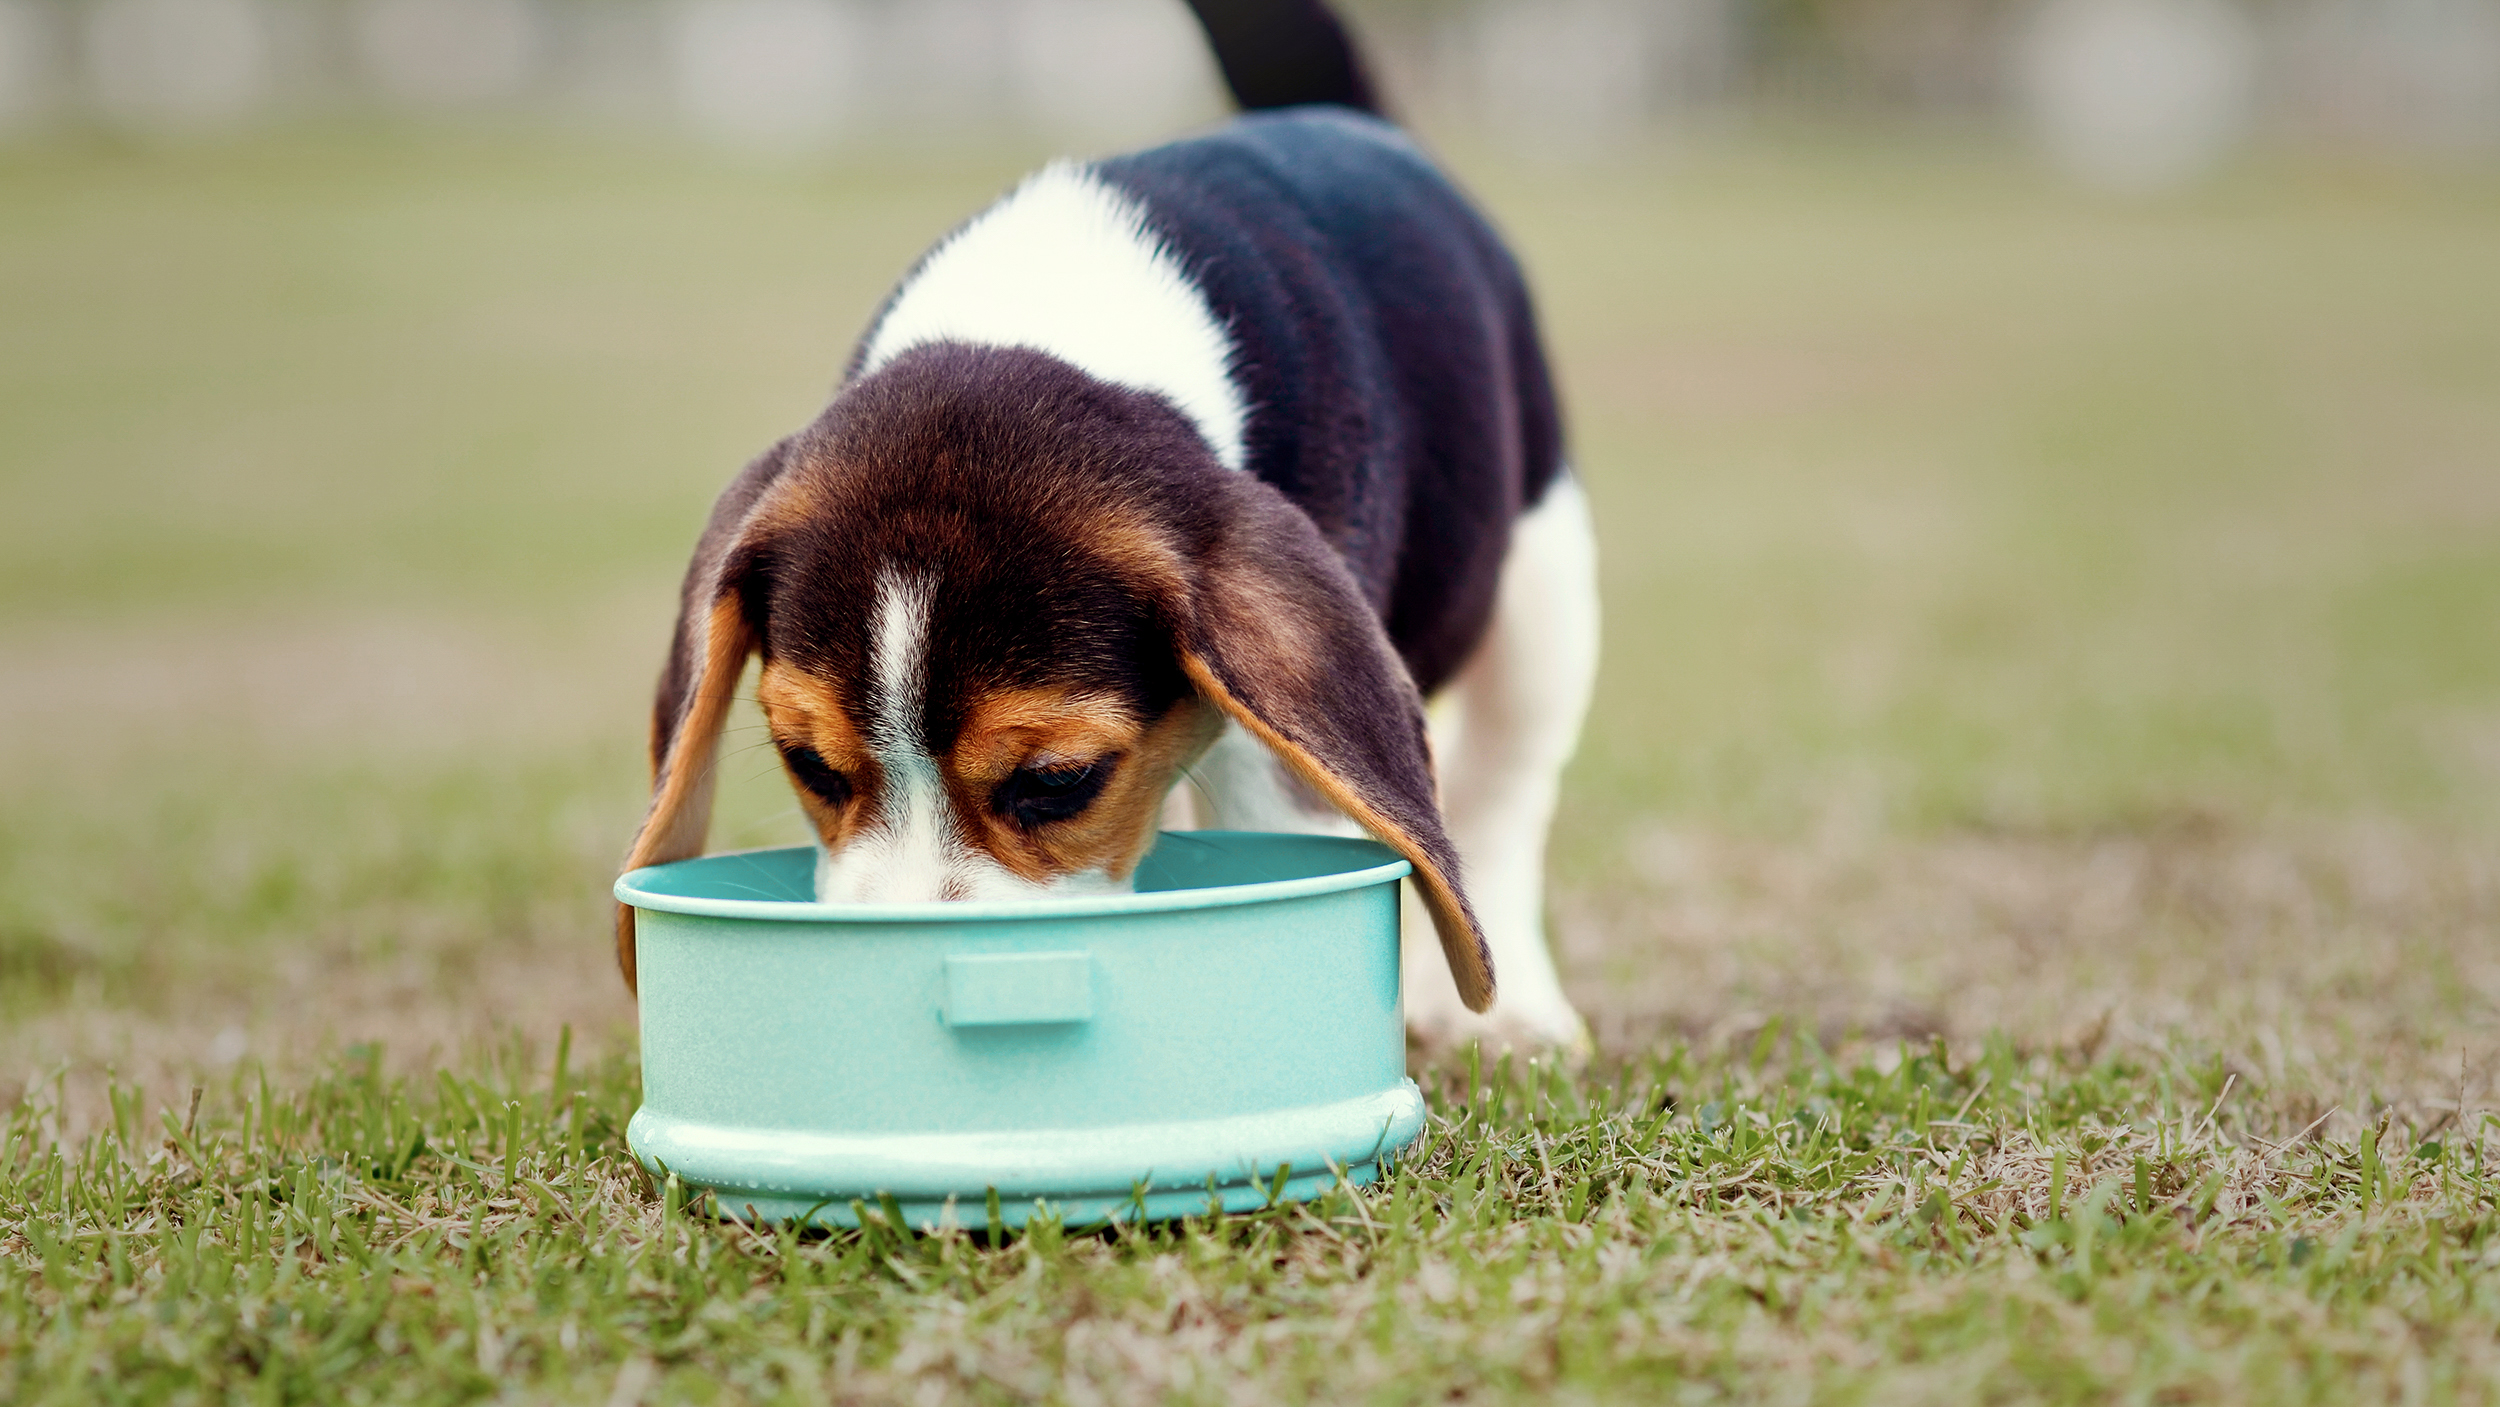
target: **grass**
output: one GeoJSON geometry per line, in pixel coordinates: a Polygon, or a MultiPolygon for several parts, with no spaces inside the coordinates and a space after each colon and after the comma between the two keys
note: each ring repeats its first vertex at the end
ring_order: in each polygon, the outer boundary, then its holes
{"type": "MultiPolygon", "coordinates": [[[[1012,176],[1014,159],[762,168],[564,140],[340,130],[162,151],[56,138],[0,157],[0,1073],[0,1399],[700,1401],[1639,1397],[1846,1400],[2484,1400],[2492,1396],[2500,824],[2500,190],[2487,175],[2275,163],[2162,203],[2100,204],[2046,185],[2004,153],[1925,137],[1725,139],[1568,170],[1457,156],[1519,243],[1541,291],[1606,549],[1610,655],[1554,854],[1556,943],[1600,1051],[1579,1071],[1418,1058],[1433,1114],[1426,1147],[1378,1191],[1152,1232],[764,1237],[691,1215],[618,1151],[636,1097],[629,1006],[606,965],[601,894],[638,806],[640,725],[685,542],[733,466],[809,413],[886,282],[927,239],[1012,176]]],[[[768,756],[735,753],[717,845],[770,843],[793,832],[768,756]]]]}
{"type": "Polygon", "coordinates": [[[0,1302],[0,1387],[14,1401],[882,1400],[1202,1401],[1655,1395],[1977,1400],[2479,1398],[2490,1390],[2500,1292],[2500,1214],[2482,1126],[2374,1127],[2351,1145],[2259,1135],[2268,1121],[2220,1057],[2176,1053],[2164,1064],[2027,1055],[1998,1040],[1959,1065],[1945,1048],[1847,1065],[1773,1027],[1733,1059],[1652,1053],[1592,1073],[1476,1064],[1430,1071],[1436,1125],[1385,1187],[1295,1206],[1140,1230],[1073,1232],[1046,1221],[996,1245],[978,1232],[796,1234],[719,1224],[614,1153],[634,1072],[612,1059],[574,1079],[506,1054],[424,1082],[386,1076],[369,1047],[293,1087],[245,1077],[152,1119],[137,1091],[111,1090],[106,1124],[70,1142],[41,1094],[13,1111],[0,1183],[16,1220],[16,1278],[0,1302]]]}

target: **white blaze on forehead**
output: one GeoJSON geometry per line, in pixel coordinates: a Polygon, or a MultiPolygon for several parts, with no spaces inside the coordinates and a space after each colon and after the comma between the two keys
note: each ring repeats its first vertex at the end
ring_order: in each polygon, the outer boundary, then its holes
{"type": "Polygon", "coordinates": [[[874,605],[874,634],[871,645],[871,672],[876,691],[873,745],[881,752],[911,752],[927,760],[921,722],[926,693],[927,635],[935,587],[933,575],[906,575],[889,566],[878,574],[874,605]]]}
{"type": "Polygon", "coordinates": [[[1163,396],[1192,421],[1226,468],[1243,468],[1247,403],[1231,375],[1233,341],[1177,259],[1150,228],[1139,204],[1082,166],[1058,162],[1033,176],[934,250],[902,287],[871,333],[861,372],[872,372],[912,347],[942,340],[1025,348],[1055,356],[1102,380],[1163,396]]]}
{"type": "Polygon", "coordinates": [[[928,574],[906,574],[889,566],[878,573],[871,611],[870,673],[873,692],[868,740],[883,778],[876,823],[855,836],[839,853],[820,856],[817,895],[822,899],[914,901],[944,898],[964,847],[955,832],[939,770],[929,751],[921,721],[926,697],[927,639],[936,580],[928,574]]]}

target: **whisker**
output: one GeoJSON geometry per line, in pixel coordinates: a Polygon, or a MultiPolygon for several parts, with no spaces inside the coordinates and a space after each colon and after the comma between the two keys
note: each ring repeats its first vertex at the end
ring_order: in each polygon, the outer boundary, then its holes
{"type": "MultiPolygon", "coordinates": [[[[1188,783],[1203,806],[1198,809],[1211,814],[1217,804],[1212,791],[1200,774],[1198,764],[1193,763],[1180,768],[1183,780],[1188,783]]],[[[1202,814],[1195,818],[1204,821],[1211,821],[1214,817],[1210,814],[1202,814]]]]}

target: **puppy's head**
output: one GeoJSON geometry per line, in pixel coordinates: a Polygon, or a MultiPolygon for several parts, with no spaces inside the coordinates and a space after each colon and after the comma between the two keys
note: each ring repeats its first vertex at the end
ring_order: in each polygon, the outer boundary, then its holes
{"type": "MultiPolygon", "coordinates": [[[[654,796],[628,867],[700,854],[708,824],[717,736],[749,655],[762,657],[757,697],[788,774],[824,847],[817,888],[824,899],[915,900],[1001,897],[1117,888],[1151,844],[1164,793],[1230,718],[1257,736],[1307,783],[1410,859],[1463,997],[1480,1011],[1493,999],[1492,967],[1438,814],[1417,692],[1356,584],[1307,517],[1264,483],[1220,466],[1190,423],[1160,398],[1103,383],[1038,352],[937,344],[907,354],[846,389],[816,423],[749,466],[722,496],[693,558],[653,719],[654,796]]],[[[619,963],[633,982],[632,910],[619,909],[619,963]]]]}

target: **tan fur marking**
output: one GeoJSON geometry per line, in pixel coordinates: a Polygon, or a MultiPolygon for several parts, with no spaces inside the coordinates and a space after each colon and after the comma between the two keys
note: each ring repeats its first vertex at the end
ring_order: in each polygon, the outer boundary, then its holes
{"type": "Polygon", "coordinates": [[[1131,748],[1140,736],[1141,725],[1115,697],[1063,688],[1046,687],[995,691],[973,700],[950,759],[952,769],[969,781],[996,784],[1021,765],[1043,754],[1060,760],[1081,761],[1131,748]]]}
{"type": "Polygon", "coordinates": [[[1146,597],[1168,600],[1179,594],[1186,579],[1182,559],[1156,525],[1130,511],[1125,505],[1102,505],[1093,510],[1077,529],[1077,533],[1100,559],[1125,576],[1146,597]]]}
{"type": "MultiPolygon", "coordinates": [[[[707,620],[703,671],[694,683],[685,715],[657,784],[653,800],[624,867],[629,870],[700,855],[707,835],[715,786],[714,766],[720,733],[754,640],[737,598],[726,595],[715,602],[707,620]]],[[[616,936],[619,965],[630,991],[637,987],[634,936],[635,910],[619,904],[616,936]]]]}
{"type": "Polygon", "coordinates": [[[803,528],[808,522],[821,519],[826,514],[826,495],[821,480],[802,466],[793,466],[757,501],[745,522],[744,534],[752,541],[782,530],[803,528]]]}
{"type": "Polygon", "coordinates": [[[1033,883],[1097,869],[1124,880],[1151,844],[1164,797],[1180,770],[1212,741],[1221,720],[1195,700],[1184,700],[1160,719],[1144,725],[1116,700],[1072,690],[1044,688],[995,692],[977,699],[944,768],[966,835],[1012,873],[1033,883]],[[992,812],[989,797],[1020,766],[1113,761],[1114,771],[1100,796],[1080,816],[1029,831],[992,812]]]}
{"type": "Polygon", "coordinates": [[[1223,683],[1207,660],[1193,651],[1182,651],[1179,663],[1205,698],[1273,751],[1301,780],[1411,862],[1418,891],[1434,921],[1436,932],[1460,995],[1469,1010],[1482,1013],[1491,1007],[1497,994],[1495,980],[1454,886],[1411,836],[1372,807],[1348,783],[1242,703],[1223,683]]]}
{"type": "Polygon", "coordinates": [[[879,811],[883,774],[831,682],[781,660],[768,660],[760,672],[756,697],[775,743],[810,747],[851,782],[853,798],[846,806],[836,807],[800,785],[792,788],[825,847],[836,850],[859,828],[873,823],[879,811]]]}

